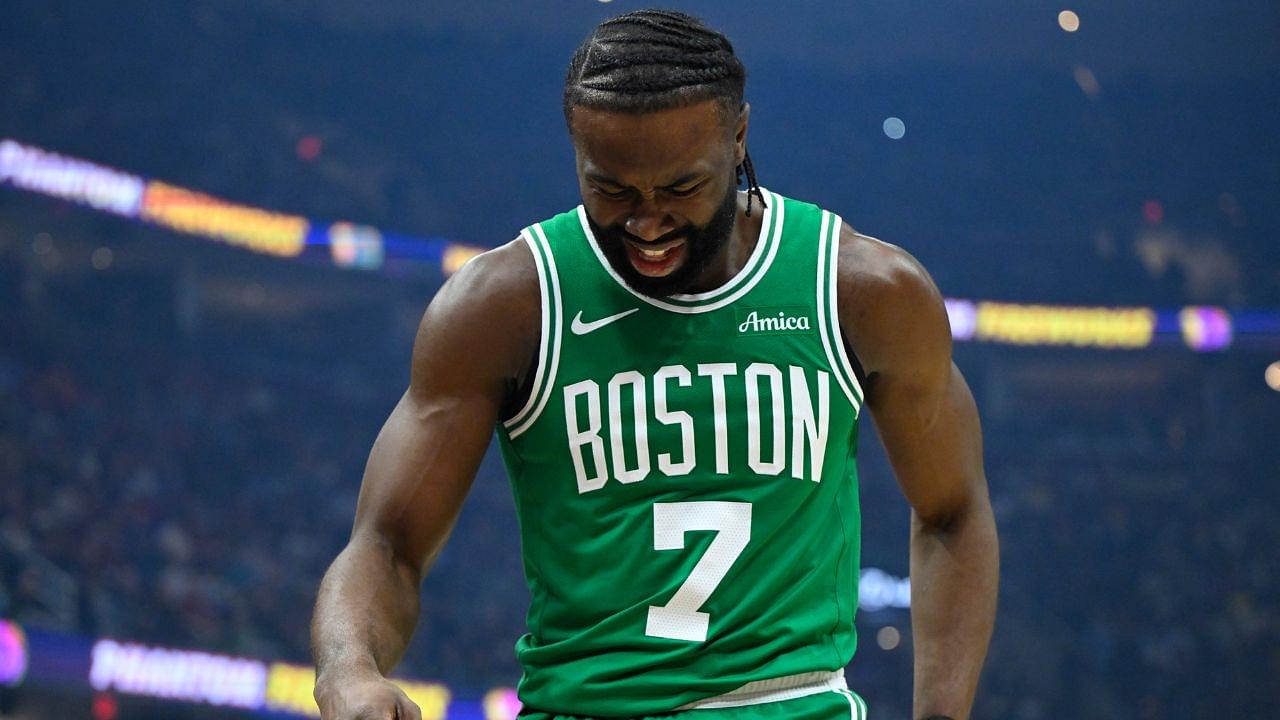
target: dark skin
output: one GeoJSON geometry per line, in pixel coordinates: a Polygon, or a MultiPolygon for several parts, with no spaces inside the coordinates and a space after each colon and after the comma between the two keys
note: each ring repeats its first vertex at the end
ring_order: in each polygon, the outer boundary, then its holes
{"type": "MultiPolygon", "coordinates": [[[[410,384],[376,439],[364,474],[351,538],[322,581],[311,630],[318,671],[315,694],[325,720],[419,720],[419,709],[385,678],[403,654],[418,618],[420,584],[447,539],[511,391],[523,383],[539,344],[540,300],[533,256],[522,241],[514,241],[471,260],[442,287],[425,312],[414,346],[410,384]]],[[[866,401],[912,514],[910,552],[915,669],[914,716],[944,715],[960,720],[968,717],[993,626],[998,582],[998,541],[983,468],[979,420],[971,393],[951,359],[951,337],[941,296],[922,266],[903,250],[844,227],[841,231],[838,270],[838,315],[844,332],[867,372],[866,401]]],[[[722,200],[745,153],[748,107],[728,118],[713,100],[638,116],[578,107],[571,121],[580,188],[587,212],[601,225],[620,223],[638,242],[654,241],[689,224],[706,224],[722,200]]],[[[737,218],[730,239],[688,291],[704,291],[720,286],[742,268],[751,253],[762,217],[757,198],[752,216],[745,216],[746,196],[739,193],[737,218]]]]}

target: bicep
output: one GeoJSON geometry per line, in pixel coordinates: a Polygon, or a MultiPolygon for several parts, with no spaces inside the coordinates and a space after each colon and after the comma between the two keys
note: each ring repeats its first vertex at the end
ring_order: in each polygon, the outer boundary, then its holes
{"type": "Polygon", "coordinates": [[[371,450],[361,488],[353,534],[369,533],[376,541],[388,543],[399,559],[423,573],[439,551],[454,523],[490,441],[514,369],[523,365],[529,319],[520,292],[509,292],[483,263],[451,280],[442,288],[424,315],[415,341],[410,385],[385,422],[371,450]]]}
{"type": "Polygon", "coordinates": [[[965,509],[972,501],[985,493],[980,425],[976,406],[969,388],[958,368],[948,359],[944,377],[936,382],[895,381],[891,376],[882,379],[869,403],[876,426],[903,493],[921,519],[931,524],[939,524],[965,509]]]}
{"type": "Polygon", "coordinates": [[[415,398],[413,391],[405,392],[382,428],[369,455],[357,507],[354,534],[371,533],[379,540],[389,543],[399,558],[422,572],[440,548],[460,510],[489,441],[495,413],[490,403],[480,398],[450,395],[415,398]]]}
{"type": "Polygon", "coordinates": [[[899,484],[916,513],[925,521],[936,524],[953,517],[985,492],[979,422],[971,391],[952,359],[952,339],[943,297],[923,266],[901,248],[850,232],[842,235],[841,275],[839,288],[841,321],[868,373],[867,403],[899,484]]]}

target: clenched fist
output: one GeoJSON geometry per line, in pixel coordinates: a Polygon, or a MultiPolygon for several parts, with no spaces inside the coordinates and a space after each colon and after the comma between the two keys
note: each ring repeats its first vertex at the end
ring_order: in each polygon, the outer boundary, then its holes
{"type": "Polygon", "coordinates": [[[322,720],[421,720],[421,710],[402,690],[390,681],[376,673],[365,673],[358,675],[347,674],[343,677],[326,677],[317,679],[314,696],[319,706],[322,720]]]}

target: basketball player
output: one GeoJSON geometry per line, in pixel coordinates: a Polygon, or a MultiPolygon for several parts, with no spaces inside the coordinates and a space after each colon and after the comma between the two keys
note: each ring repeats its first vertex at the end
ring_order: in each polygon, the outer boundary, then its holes
{"type": "Polygon", "coordinates": [[[744,70],[727,39],[687,15],[646,9],[603,22],[573,55],[564,89],[564,111],[575,150],[582,206],[524,229],[518,239],[472,260],[444,285],[425,313],[414,349],[410,385],[371,449],[349,543],[323,578],[313,622],[317,701],[326,720],[418,719],[420,711],[384,677],[398,661],[416,624],[420,583],[446,539],[495,427],[515,495],[532,606],[516,651],[524,670],[518,692],[527,718],[676,716],[685,720],[864,719],[867,707],[842,676],[854,652],[860,545],[859,497],[854,463],[859,416],[869,408],[913,515],[910,543],[915,717],[967,719],[992,628],[998,576],[997,539],[983,472],[978,418],[970,392],[950,357],[951,338],[942,299],[925,271],[906,251],[855,232],[835,214],[758,186],[746,148],[749,108],[743,101],[744,70]]]}

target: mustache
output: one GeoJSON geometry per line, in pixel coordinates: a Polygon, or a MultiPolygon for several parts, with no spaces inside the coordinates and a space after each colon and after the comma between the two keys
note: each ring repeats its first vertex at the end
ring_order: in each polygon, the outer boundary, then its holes
{"type": "Polygon", "coordinates": [[[688,239],[692,234],[690,227],[680,228],[669,232],[653,240],[644,240],[636,237],[618,225],[608,229],[611,234],[618,238],[630,241],[640,246],[657,245],[683,238],[688,239]]]}

